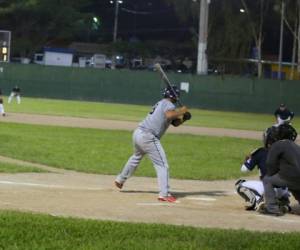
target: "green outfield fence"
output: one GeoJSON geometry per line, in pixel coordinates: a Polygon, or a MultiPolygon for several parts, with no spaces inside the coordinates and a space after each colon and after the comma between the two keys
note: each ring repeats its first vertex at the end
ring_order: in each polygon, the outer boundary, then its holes
{"type": "MultiPolygon", "coordinates": [[[[161,90],[164,86],[157,72],[145,71],[116,70],[88,68],[47,66],[31,64],[2,63],[0,66],[0,87],[4,95],[8,95],[11,89],[14,85],[18,85],[22,90],[23,95],[29,97],[35,97],[79,100],[109,102],[152,105],[160,96],[161,90]]],[[[189,93],[182,92],[182,102],[190,107],[219,110],[228,110],[235,111],[268,113],[273,112],[280,102],[284,102],[295,112],[300,113],[300,81],[259,80],[255,78],[244,78],[236,76],[218,75],[201,76],[185,74],[168,73],[170,80],[178,85],[181,82],[189,82],[189,93]]]]}

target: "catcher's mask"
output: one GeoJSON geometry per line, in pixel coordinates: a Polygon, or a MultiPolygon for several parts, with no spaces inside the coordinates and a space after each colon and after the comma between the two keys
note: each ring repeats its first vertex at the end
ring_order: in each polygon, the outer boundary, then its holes
{"type": "Polygon", "coordinates": [[[170,86],[166,87],[163,91],[163,93],[162,93],[164,98],[170,98],[174,100],[178,100],[179,96],[180,96],[180,92],[179,88],[175,85],[170,86]]]}
{"type": "Polygon", "coordinates": [[[267,128],[265,132],[263,134],[263,138],[264,146],[267,147],[271,145],[275,142],[279,140],[287,139],[288,140],[295,141],[297,137],[297,131],[289,124],[283,124],[279,126],[274,126],[267,128]]]}

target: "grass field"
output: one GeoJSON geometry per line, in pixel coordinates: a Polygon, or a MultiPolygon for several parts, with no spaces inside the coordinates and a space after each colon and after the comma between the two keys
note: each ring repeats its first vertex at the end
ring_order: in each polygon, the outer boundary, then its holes
{"type": "MultiPolygon", "coordinates": [[[[239,249],[288,250],[300,249],[299,233],[250,232],[243,230],[228,230],[197,228],[154,224],[140,224],[53,217],[46,215],[41,215],[8,211],[0,211],[0,249],[11,250],[19,249],[30,250],[55,249],[170,249],[231,250],[239,249]]],[[[107,174],[117,174],[132,152],[131,139],[131,133],[126,131],[116,131],[16,124],[0,122],[0,155],[57,167],[87,172],[107,174]]],[[[243,139],[170,134],[161,139],[169,160],[171,178],[211,180],[237,178],[241,176],[240,167],[245,155],[262,144],[260,141],[243,139]]],[[[22,105],[5,103],[6,113],[12,112],[70,116],[135,121],[142,120],[150,108],[146,106],[128,105],[26,98],[22,98],[22,105]]],[[[256,130],[263,130],[274,122],[272,115],[198,110],[192,109],[193,119],[186,124],[197,126],[256,130]]],[[[0,162],[0,172],[39,171],[34,168],[26,167],[0,162]]],[[[141,176],[155,176],[155,171],[148,159],[144,159],[139,169],[134,175],[141,176]]],[[[300,127],[300,121],[297,117],[292,124],[300,127]]]]}
{"type": "MultiPolygon", "coordinates": [[[[106,174],[117,174],[126,162],[133,150],[131,139],[131,132],[125,131],[118,131],[47,126],[29,125],[6,123],[0,123],[0,136],[1,140],[0,155],[27,161],[45,164],[50,166],[86,172],[106,174]]],[[[260,142],[255,140],[231,138],[227,137],[216,137],[170,134],[161,139],[168,157],[172,179],[174,178],[212,180],[217,179],[228,179],[240,177],[240,166],[245,156],[256,147],[260,146],[260,142]]],[[[136,174],[139,176],[156,176],[155,172],[149,159],[145,158],[136,174]]]]}
{"type": "Polygon", "coordinates": [[[77,249],[85,250],[100,249],[171,249],[232,250],[242,250],[249,249],[256,250],[260,249],[267,250],[291,250],[300,249],[299,233],[261,233],[239,230],[202,229],[189,227],[152,224],[145,224],[95,221],[69,218],[60,218],[43,215],[35,215],[27,213],[8,212],[0,211],[0,249],[11,250],[16,249],[29,250],[33,250],[54,249],[52,250],[68,249],[72,250],[77,249]]]}
{"type": "MultiPolygon", "coordinates": [[[[19,105],[14,102],[10,104],[5,104],[5,106],[7,113],[12,112],[42,114],[67,116],[84,117],[119,120],[136,121],[142,120],[149,111],[151,107],[150,106],[115,104],[92,102],[72,101],[32,98],[22,98],[22,104],[19,105]]],[[[200,126],[204,127],[227,128],[263,131],[274,123],[273,114],[257,114],[249,113],[231,112],[213,111],[197,109],[191,109],[193,118],[185,124],[187,125],[200,126]]],[[[297,116],[293,121],[295,128],[300,128],[300,120],[297,116]]]]}

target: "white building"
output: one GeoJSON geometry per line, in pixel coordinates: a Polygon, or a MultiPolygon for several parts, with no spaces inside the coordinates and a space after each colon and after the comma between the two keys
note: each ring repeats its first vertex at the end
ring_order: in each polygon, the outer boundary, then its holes
{"type": "Polygon", "coordinates": [[[45,48],[43,54],[35,54],[34,62],[38,64],[48,65],[59,66],[72,66],[73,61],[73,57],[74,51],[70,49],[56,48],[45,48]]]}

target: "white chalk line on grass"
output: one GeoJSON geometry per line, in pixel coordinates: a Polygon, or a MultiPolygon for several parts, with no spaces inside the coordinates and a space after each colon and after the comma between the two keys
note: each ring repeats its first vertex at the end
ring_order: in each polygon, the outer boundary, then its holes
{"type": "Polygon", "coordinates": [[[7,185],[23,186],[38,187],[48,188],[65,189],[82,190],[89,190],[94,191],[105,190],[102,188],[87,188],[73,187],[69,187],[61,185],[52,185],[44,184],[32,183],[22,182],[4,181],[0,181],[0,184],[7,185]]]}

